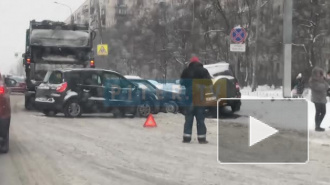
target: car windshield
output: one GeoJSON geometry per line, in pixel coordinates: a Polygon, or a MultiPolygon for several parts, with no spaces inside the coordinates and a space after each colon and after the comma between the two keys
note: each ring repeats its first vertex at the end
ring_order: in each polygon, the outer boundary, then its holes
{"type": "Polygon", "coordinates": [[[54,71],[49,73],[45,76],[44,82],[48,82],[50,84],[59,84],[63,83],[63,73],[58,71],[54,71]]]}
{"type": "Polygon", "coordinates": [[[136,83],[136,86],[137,84],[140,88],[144,89],[148,89],[149,88],[142,83],[136,83]]]}
{"type": "Polygon", "coordinates": [[[38,81],[42,81],[46,79],[47,78],[45,78],[48,71],[54,71],[58,69],[79,68],[81,67],[81,65],[77,65],[61,64],[33,64],[34,68],[34,69],[30,74],[30,78],[35,80],[38,81]]]}
{"type": "Polygon", "coordinates": [[[156,90],[157,90],[157,88],[149,82],[148,81],[140,80],[131,80],[135,83],[136,83],[141,87],[146,88],[153,91],[156,90]]]}
{"type": "Polygon", "coordinates": [[[154,80],[148,80],[149,82],[153,84],[153,85],[157,87],[161,85],[162,85],[162,84],[154,80]]]}
{"type": "Polygon", "coordinates": [[[25,83],[25,78],[23,77],[10,77],[19,83],[25,83]]]}

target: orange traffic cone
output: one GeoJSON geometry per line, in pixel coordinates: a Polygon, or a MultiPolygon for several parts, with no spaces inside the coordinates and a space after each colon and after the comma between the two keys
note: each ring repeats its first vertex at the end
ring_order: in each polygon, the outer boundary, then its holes
{"type": "Polygon", "coordinates": [[[157,125],[152,114],[150,114],[147,119],[144,125],[144,127],[157,127],[157,125]]]}

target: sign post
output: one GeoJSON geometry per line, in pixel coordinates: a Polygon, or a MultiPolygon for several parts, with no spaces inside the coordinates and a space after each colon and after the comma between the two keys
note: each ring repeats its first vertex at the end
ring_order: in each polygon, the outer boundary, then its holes
{"type": "MultiPolygon", "coordinates": [[[[244,42],[246,41],[247,37],[247,33],[245,29],[242,27],[238,26],[234,28],[233,28],[230,34],[231,40],[234,44],[230,44],[230,51],[233,52],[238,53],[242,53],[246,52],[246,45],[244,42]]],[[[239,60],[239,54],[236,54],[237,60],[235,63],[235,76],[238,77],[238,71],[240,63],[239,60]]]]}
{"type": "Polygon", "coordinates": [[[230,51],[233,52],[245,52],[246,50],[246,45],[244,44],[231,44],[230,47],[230,51]]]}
{"type": "Polygon", "coordinates": [[[284,49],[283,54],[284,68],[283,85],[283,94],[284,98],[291,98],[291,84],[292,62],[292,29],[293,22],[292,24],[293,10],[293,1],[291,0],[287,0],[285,1],[284,2],[284,9],[283,36],[284,49]]]}

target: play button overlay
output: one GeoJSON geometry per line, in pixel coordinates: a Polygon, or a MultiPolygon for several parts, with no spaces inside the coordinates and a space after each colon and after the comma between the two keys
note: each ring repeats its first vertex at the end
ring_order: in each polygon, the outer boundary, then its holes
{"type": "Polygon", "coordinates": [[[305,164],[309,161],[308,142],[309,137],[308,130],[308,104],[306,100],[302,99],[221,99],[218,103],[218,109],[220,114],[227,115],[227,119],[224,115],[218,118],[218,161],[222,164],[305,164]],[[229,113],[231,105],[237,105],[241,104],[240,111],[236,112],[231,115],[229,113]]]}
{"type": "Polygon", "coordinates": [[[250,122],[249,120],[250,125],[250,129],[249,134],[250,147],[254,145],[275,134],[278,133],[278,130],[273,128],[258,120],[253,117],[250,116],[250,122]]]}

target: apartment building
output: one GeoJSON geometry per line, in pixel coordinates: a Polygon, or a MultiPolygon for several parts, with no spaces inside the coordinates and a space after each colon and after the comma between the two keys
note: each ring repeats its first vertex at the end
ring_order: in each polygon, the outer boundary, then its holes
{"type": "MultiPolygon", "coordinates": [[[[106,28],[112,26],[121,21],[125,21],[133,15],[133,12],[136,13],[134,8],[138,8],[139,12],[147,11],[152,8],[156,5],[160,3],[168,3],[173,6],[176,3],[180,3],[185,0],[86,0],[78,9],[74,11],[74,17],[75,23],[82,24],[88,24],[91,20],[92,26],[98,26],[97,23],[98,18],[97,14],[98,6],[99,4],[100,9],[101,25],[106,28]]],[[[70,23],[71,18],[69,16],[65,21],[66,23],[70,23]]]]}

